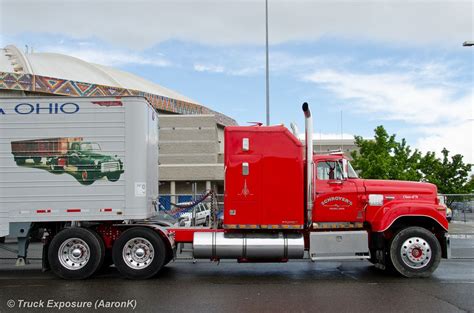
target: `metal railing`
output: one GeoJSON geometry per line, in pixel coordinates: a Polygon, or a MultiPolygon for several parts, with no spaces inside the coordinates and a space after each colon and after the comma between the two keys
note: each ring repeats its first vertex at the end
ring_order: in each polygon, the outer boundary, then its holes
{"type": "Polygon", "coordinates": [[[224,198],[224,194],[214,194],[211,196],[205,198],[206,192],[202,194],[161,194],[159,197],[159,202],[158,211],[176,219],[177,226],[199,226],[202,224],[206,226],[210,226],[202,223],[203,221],[198,221],[197,217],[199,217],[199,211],[203,209],[203,206],[209,210],[209,216],[208,223],[212,220],[217,222],[222,221],[223,217],[224,198]],[[190,217],[187,223],[183,218],[186,217],[190,217]],[[213,205],[214,198],[217,206],[213,205]],[[215,214],[212,212],[215,206],[215,214]]]}
{"type": "MultiPolygon", "coordinates": [[[[440,203],[444,203],[451,211],[451,216],[448,215],[448,219],[453,221],[474,222],[474,194],[441,194],[439,195],[442,199],[440,203]]],[[[161,194],[159,198],[161,206],[161,210],[168,212],[175,208],[173,204],[187,203],[192,202],[202,196],[201,194],[161,194]]],[[[224,206],[224,194],[216,194],[217,200],[217,215],[222,214],[224,206]]],[[[197,204],[188,208],[182,210],[183,213],[187,212],[191,212],[194,217],[197,204]]],[[[207,205],[210,205],[211,197],[202,202],[207,205]]]]}

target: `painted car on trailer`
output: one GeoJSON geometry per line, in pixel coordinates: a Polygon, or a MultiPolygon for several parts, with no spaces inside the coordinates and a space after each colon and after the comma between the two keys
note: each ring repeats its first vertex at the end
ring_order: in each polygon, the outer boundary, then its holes
{"type": "Polygon", "coordinates": [[[119,180],[121,175],[124,171],[123,162],[116,156],[111,156],[101,153],[101,148],[98,142],[84,141],[82,137],[72,137],[64,138],[52,138],[15,141],[11,141],[11,150],[17,165],[45,169],[52,173],[57,174],[65,172],[70,174],[83,185],[89,185],[101,178],[106,177],[109,181],[114,182],[119,180]]]}

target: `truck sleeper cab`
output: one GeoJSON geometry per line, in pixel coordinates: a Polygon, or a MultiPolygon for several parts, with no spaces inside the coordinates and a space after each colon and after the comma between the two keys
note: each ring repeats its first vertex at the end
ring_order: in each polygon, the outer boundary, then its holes
{"type": "MultiPolygon", "coordinates": [[[[283,261],[293,258],[305,258],[313,260],[336,259],[368,259],[381,268],[392,268],[407,277],[425,277],[435,270],[442,256],[447,258],[449,250],[448,226],[443,207],[438,203],[436,186],[427,183],[360,179],[342,153],[323,155],[314,155],[311,146],[304,147],[296,137],[283,126],[266,127],[257,125],[244,127],[227,127],[225,131],[225,203],[223,232],[195,232],[192,240],[195,258],[225,259],[237,259],[242,262],[283,261]],[[311,156],[308,163],[305,154],[311,156]]],[[[306,143],[312,143],[311,132],[307,131],[306,143]]]]}

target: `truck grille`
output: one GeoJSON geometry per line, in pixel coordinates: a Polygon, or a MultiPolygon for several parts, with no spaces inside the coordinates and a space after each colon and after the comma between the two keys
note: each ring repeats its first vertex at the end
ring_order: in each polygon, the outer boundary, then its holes
{"type": "Polygon", "coordinates": [[[120,170],[120,166],[118,162],[106,162],[101,164],[101,172],[111,172],[118,171],[120,170]]]}

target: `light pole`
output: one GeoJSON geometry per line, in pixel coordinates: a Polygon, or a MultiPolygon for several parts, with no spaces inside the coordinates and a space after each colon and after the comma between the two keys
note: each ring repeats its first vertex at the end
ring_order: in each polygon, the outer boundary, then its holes
{"type": "Polygon", "coordinates": [[[465,41],[463,44],[463,46],[474,46],[474,41],[465,41]]]}
{"type": "Polygon", "coordinates": [[[266,125],[269,126],[270,124],[270,112],[269,91],[269,57],[268,36],[268,0],[265,0],[265,12],[266,32],[266,125]]]}

